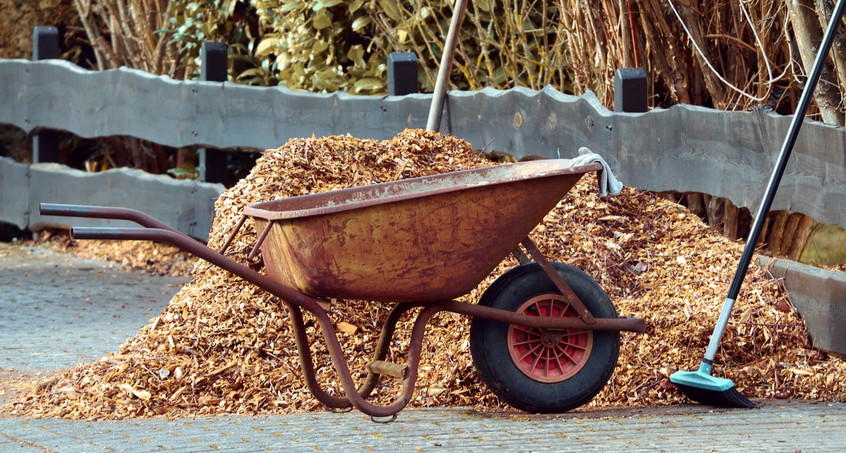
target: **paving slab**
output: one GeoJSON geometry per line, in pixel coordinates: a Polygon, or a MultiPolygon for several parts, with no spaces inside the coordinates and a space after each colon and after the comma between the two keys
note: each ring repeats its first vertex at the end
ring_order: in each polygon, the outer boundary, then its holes
{"type": "Polygon", "coordinates": [[[580,451],[603,452],[846,452],[846,406],[842,403],[822,403],[787,401],[758,401],[756,409],[731,410],[689,406],[578,411],[554,417],[522,414],[494,415],[463,409],[405,409],[393,423],[375,423],[360,413],[334,413],[324,412],[271,416],[234,416],[169,420],[156,419],[98,422],[0,417],[0,452],[91,452],[108,451],[131,452],[197,452],[216,451],[239,452],[281,451],[290,452],[340,451],[385,452],[571,452],[580,451]]]}
{"type": "MultiPolygon", "coordinates": [[[[414,452],[468,451],[473,452],[679,452],[846,452],[846,404],[788,400],[756,400],[757,408],[737,410],[718,409],[697,405],[580,410],[551,417],[517,412],[488,413],[459,408],[402,410],[393,423],[376,423],[361,413],[314,412],[272,416],[238,416],[168,419],[163,418],[114,421],[79,421],[18,417],[0,412],[0,452],[147,452],[154,451],[193,452],[223,451],[240,452],[282,451],[287,452],[339,451],[414,452]]],[[[14,374],[26,376],[54,373],[111,352],[161,310],[187,279],[152,276],[96,261],[59,254],[47,248],[0,244],[0,403],[10,397],[3,394],[3,380],[14,374]]]]}
{"type": "Polygon", "coordinates": [[[45,247],[18,246],[0,243],[0,369],[15,370],[25,372],[41,372],[72,367],[81,362],[90,362],[112,351],[167,306],[171,298],[188,279],[183,277],[160,277],[126,270],[117,265],[58,253],[45,247]]]}

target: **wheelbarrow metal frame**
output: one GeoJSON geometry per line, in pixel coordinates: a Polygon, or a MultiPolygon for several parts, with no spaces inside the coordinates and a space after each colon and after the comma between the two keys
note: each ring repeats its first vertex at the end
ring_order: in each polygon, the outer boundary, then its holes
{"type": "MultiPolygon", "coordinates": [[[[406,406],[411,399],[417,379],[426,325],[433,315],[444,311],[532,328],[557,330],[572,329],[644,332],[646,322],[640,318],[622,317],[612,318],[596,318],[591,315],[528,236],[521,243],[579,313],[580,317],[553,318],[524,315],[505,310],[454,300],[430,302],[400,302],[393,307],[383,325],[367,375],[360,387],[356,386],[332,322],[324,306],[329,304],[326,299],[310,296],[277,281],[229,258],[222,253],[229,241],[217,252],[203,243],[186,235],[139,211],[126,208],[42,203],[40,207],[41,215],[48,215],[130,220],[144,227],[75,227],[70,230],[72,239],[143,240],[168,243],[232,273],[272,294],[288,310],[306,383],[313,395],[326,406],[333,409],[346,409],[353,407],[373,417],[392,417],[406,406]],[[331,395],[323,389],[317,380],[302,313],[303,308],[313,314],[317,320],[328,351],[345,393],[345,397],[331,395]],[[424,307],[414,320],[405,365],[398,365],[384,362],[398,322],[405,313],[417,307],[424,307]],[[366,401],[382,374],[403,376],[402,388],[398,396],[388,405],[377,405],[366,401]]],[[[243,219],[239,222],[238,229],[243,225],[243,219]]]]}

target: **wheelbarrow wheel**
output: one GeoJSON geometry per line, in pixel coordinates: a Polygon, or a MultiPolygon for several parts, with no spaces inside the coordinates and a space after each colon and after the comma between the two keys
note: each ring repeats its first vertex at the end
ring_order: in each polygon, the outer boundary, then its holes
{"type": "MultiPolygon", "coordinates": [[[[589,402],[606,384],[616,365],[619,353],[620,332],[571,329],[556,331],[528,328],[476,317],[471,321],[470,340],[471,355],[476,368],[488,388],[501,399],[513,407],[532,413],[553,413],[564,412],[589,402]]],[[[537,316],[578,316],[576,310],[569,305],[549,278],[535,262],[511,269],[493,283],[483,295],[479,303],[486,306],[537,316]]],[[[575,267],[556,262],[552,264],[595,318],[612,318],[617,316],[615,308],[607,295],[591,277],[575,267]]]]}

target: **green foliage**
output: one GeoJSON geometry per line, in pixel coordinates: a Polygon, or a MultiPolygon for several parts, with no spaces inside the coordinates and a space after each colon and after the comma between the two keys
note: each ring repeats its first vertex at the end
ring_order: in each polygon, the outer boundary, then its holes
{"type": "MultiPolygon", "coordinates": [[[[171,13],[174,37],[181,44],[189,74],[197,75],[200,42],[219,41],[230,45],[230,79],[241,83],[263,85],[281,84],[293,89],[321,92],[345,91],[356,94],[384,94],[386,90],[386,59],[391,52],[415,52],[420,62],[421,89],[429,92],[434,84],[454,3],[446,0],[414,0],[399,2],[392,0],[171,0],[171,13]]],[[[557,11],[539,0],[513,0],[507,4],[497,0],[478,0],[469,3],[451,77],[454,89],[478,89],[485,86],[500,88],[522,85],[538,89],[550,83],[562,89],[567,85],[563,52],[565,47],[555,41],[560,35],[552,24],[556,23],[557,11]]]]}
{"type": "Polygon", "coordinates": [[[286,86],[296,89],[330,92],[341,90],[361,94],[385,92],[385,55],[382,49],[373,48],[372,9],[375,3],[362,0],[255,0],[259,20],[266,31],[251,53],[262,62],[260,70],[263,75],[270,74],[286,86]]]}
{"type": "Polygon", "coordinates": [[[248,47],[259,38],[258,20],[255,11],[248,2],[233,0],[170,0],[168,14],[171,18],[171,26],[166,32],[173,34],[173,40],[180,44],[181,64],[185,69],[186,78],[199,78],[200,62],[200,49],[203,41],[224,42],[230,47],[230,72],[243,72],[262,62],[251,57],[248,47]]]}

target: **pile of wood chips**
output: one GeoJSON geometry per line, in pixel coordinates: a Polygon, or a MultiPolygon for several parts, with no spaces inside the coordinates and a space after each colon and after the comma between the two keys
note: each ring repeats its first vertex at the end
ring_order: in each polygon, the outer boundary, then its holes
{"type": "MultiPolygon", "coordinates": [[[[92,419],[219,414],[266,414],[321,408],[305,387],[286,311],[264,291],[204,261],[197,261],[190,283],[175,295],[167,308],[112,354],[60,374],[18,398],[11,410],[20,415],[92,419]]],[[[620,314],[647,318],[648,329],[644,334],[624,333],[619,363],[611,381],[589,406],[653,405],[683,402],[685,398],[667,379],[676,369],[693,370],[699,365],[743,247],[719,235],[682,207],[649,193],[627,188],[617,197],[599,198],[593,176],[584,177],[534,231],[531,236],[550,259],[574,264],[593,276],[610,295],[620,314]]],[[[362,140],[347,136],[291,140],[279,149],[266,151],[250,174],[219,198],[209,245],[216,250],[236,224],[245,206],[261,201],[493,164],[459,138],[409,129],[388,142],[362,140]]],[[[717,357],[715,375],[731,377],[742,393],[753,398],[801,398],[843,401],[846,397],[846,362],[811,348],[805,327],[777,281],[755,265],[749,271],[717,357]]],[[[489,411],[505,409],[478,379],[469,354],[469,318],[440,313],[430,322],[413,406],[470,406],[489,411]]],[[[361,301],[334,301],[332,313],[353,370],[363,370],[390,305],[361,301]]],[[[318,378],[334,394],[342,393],[321,340],[311,346],[318,362],[318,378]]],[[[251,223],[247,221],[226,254],[243,264],[257,237],[251,223]]],[[[477,301],[486,287],[516,262],[509,258],[464,301],[477,301]]],[[[401,361],[409,337],[406,319],[391,350],[392,360],[401,361]]],[[[385,382],[378,390],[378,401],[386,402],[397,393],[398,383],[385,382]]],[[[311,336],[318,338],[312,322],[311,336]]],[[[261,264],[249,265],[263,272],[261,264]]]]}

